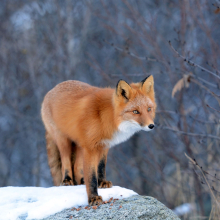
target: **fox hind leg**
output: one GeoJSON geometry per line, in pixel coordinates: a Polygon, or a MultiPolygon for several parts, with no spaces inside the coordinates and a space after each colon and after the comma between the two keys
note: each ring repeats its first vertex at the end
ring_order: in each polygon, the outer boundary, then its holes
{"type": "Polygon", "coordinates": [[[92,150],[92,151],[84,149],[83,154],[83,166],[84,178],[86,186],[86,189],[88,197],[88,201],[89,205],[98,205],[102,203],[103,202],[102,197],[98,195],[98,176],[97,171],[99,159],[99,154],[98,150],[92,150]]]}
{"type": "Polygon", "coordinates": [[[46,144],[48,159],[48,164],[50,168],[51,174],[53,178],[53,181],[55,186],[59,186],[61,182],[62,178],[61,169],[61,163],[60,154],[56,144],[53,139],[51,135],[46,131],[46,144]]]}
{"type": "Polygon", "coordinates": [[[73,167],[73,171],[76,183],[79,185],[82,184],[84,184],[84,180],[83,165],[83,149],[80,147],[75,145],[75,157],[74,164],[72,161],[73,167]]]}
{"type": "Polygon", "coordinates": [[[57,144],[60,154],[61,161],[62,167],[61,169],[62,173],[62,180],[61,185],[66,185],[64,186],[70,185],[74,185],[74,182],[72,170],[72,143],[70,140],[65,137],[60,136],[58,140],[57,138],[57,144]]]}

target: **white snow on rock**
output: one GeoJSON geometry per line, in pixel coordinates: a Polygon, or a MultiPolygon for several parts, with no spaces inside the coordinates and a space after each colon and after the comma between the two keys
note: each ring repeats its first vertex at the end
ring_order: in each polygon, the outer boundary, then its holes
{"type": "MultiPolygon", "coordinates": [[[[30,219],[41,219],[61,211],[65,209],[75,207],[88,205],[87,196],[85,185],[81,185],[77,186],[63,186],[47,188],[37,187],[4,187],[0,188],[0,220],[9,220],[30,219]]],[[[112,188],[104,189],[98,189],[98,194],[102,196],[103,200],[109,200],[111,197],[121,199],[129,197],[138,194],[133,191],[128,189],[117,186],[113,186],[112,188]]]]}

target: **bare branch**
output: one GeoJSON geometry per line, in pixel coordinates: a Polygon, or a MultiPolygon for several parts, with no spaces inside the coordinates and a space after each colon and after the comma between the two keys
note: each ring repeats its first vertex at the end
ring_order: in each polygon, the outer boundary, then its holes
{"type": "Polygon", "coordinates": [[[217,88],[219,87],[215,84],[209,82],[200,77],[196,77],[194,74],[193,77],[197,78],[204,83],[208,84],[210,86],[215,87],[213,88],[217,88]]]}
{"type": "Polygon", "coordinates": [[[212,195],[216,203],[216,205],[220,207],[220,206],[213,192],[213,190],[215,190],[213,186],[211,188],[210,185],[202,169],[203,168],[199,166],[195,159],[194,160],[185,153],[185,155],[190,162],[197,167],[198,167],[202,174],[204,179],[205,179],[206,183],[207,184],[212,195]]]}
{"type": "Polygon", "coordinates": [[[162,129],[170,130],[184,135],[195,136],[193,137],[198,136],[203,137],[210,138],[218,140],[220,140],[220,137],[213,135],[208,134],[204,134],[194,133],[181,131],[170,127],[164,126],[162,126],[162,129]]]}
{"type": "Polygon", "coordinates": [[[220,101],[219,98],[220,97],[205,86],[200,83],[196,80],[192,78],[189,80],[191,81],[198,85],[204,89],[216,98],[218,102],[220,101]]]}
{"type": "Polygon", "coordinates": [[[161,63],[164,62],[157,59],[150,58],[146,56],[147,57],[142,56],[139,56],[135,54],[129,50],[129,47],[127,47],[124,49],[117,46],[116,46],[112,43],[107,42],[105,39],[102,40],[111,46],[116,50],[119,50],[117,51],[123,52],[127,54],[140,60],[146,61],[161,62],[161,63]]]}
{"type": "Polygon", "coordinates": [[[220,113],[220,111],[215,109],[215,108],[212,107],[207,104],[207,108],[208,107],[220,113]]]}
{"type": "Polygon", "coordinates": [[[172,50],[180,57],[187,63],[192,66],[197,67],[202,70],[207,72],[219,79],[220,79],[220,76],[217,75],[213,72],[193,62],[188,59],[182,55],[172,46],[171,41],[169,41],[169,44],[172,50]]]}
{"type": "Polygon", "coordinates": [[[164,110],[157,110],[156,112],[157,114],[160,113],[158,114],[163,113],[167,113],[172,115],[173,114],[185,117],[188,116],[194,120],[195,120],[202,123],[215,124],[219,124],[219,122],[217,121],[207,121],[200,119],[193,117],[195,116],[184,114],[180,114],[180,113],[176,111],[164,110]]]}

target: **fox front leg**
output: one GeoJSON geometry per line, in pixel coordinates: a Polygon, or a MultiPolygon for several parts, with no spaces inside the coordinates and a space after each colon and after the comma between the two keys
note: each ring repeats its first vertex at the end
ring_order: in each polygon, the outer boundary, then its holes
{"type": "Polygon", "coordinates": [[[102,156],[98,166],[98,188],[110,188],[112,187],[112,183],[111,181],[107,181],[106,178],[106,167],[107,159],[108,149],[105,149],[103,153],[103,156],[102,156]]]}

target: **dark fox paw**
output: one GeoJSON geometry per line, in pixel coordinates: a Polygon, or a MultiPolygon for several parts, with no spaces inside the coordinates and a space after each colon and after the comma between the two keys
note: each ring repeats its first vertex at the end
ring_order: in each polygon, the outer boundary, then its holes
{"type": "Polygon", "coordinates": [[[101,196],[94,196],[89,199],[89,204],[90,206],[101,205],[103,201],[101,196]]]}
{"type": "Polygon", "coordinates": [[[111,188],[112,186],[112,182],[110,181],[104,180],[100,182],[98,188],[111,188]]]}
{"type": "Polygon", "coordinates": [[[72,179],[65,178],[62,183],[61,185],[66,186],[74,185],[72,179]]]}

